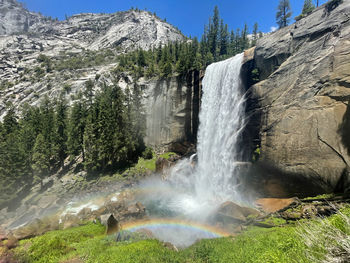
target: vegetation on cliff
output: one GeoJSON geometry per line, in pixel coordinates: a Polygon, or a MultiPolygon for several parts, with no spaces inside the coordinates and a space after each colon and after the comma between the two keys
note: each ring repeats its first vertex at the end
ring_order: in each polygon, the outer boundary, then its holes
{"type": "Polygon", "coordinates": [[[0,179],[2,183],[0,187],[1,192],[0,205],[12,199],[20,188],[25,185],[30,186],[32,182],[39,182],[51,174],[62,168],[68,156],[72,161],[79,157],[84,169],[89,173],[100,172],[113,172],[129,166],[138,160],[145,149],[143,141],[145,126],[142,108],[140,101],[140,90],[136,85],[133,91],[128,90],[124,93],[118,85],[106,86],[93,98],[92,91],[93,84],[90,80],[86,83],[85,98],[75,103],[70,108],[63,97],[52,103],[48,98],[44,99],[41,105],[37,107],[25,106],[19,118],[11,106],[0,127],[0,179]]]}

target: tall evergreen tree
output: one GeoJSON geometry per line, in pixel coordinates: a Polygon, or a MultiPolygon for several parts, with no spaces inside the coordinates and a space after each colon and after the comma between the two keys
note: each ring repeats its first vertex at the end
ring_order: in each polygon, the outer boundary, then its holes
{"type": "Polygon", "coordinates": [[[289,24],[290,18],[292,14],[289,0],[280,0],[277,10],[276,17],[277,24],[278,24],[280,28],[286,27],[289,24]]]}
{"type": "Polygon", "coordinates": [[[218,6],[215,6],[214,10],[214,14],[212,20],[209,24],[209,45],[211,54],[213,55],[215,60],[217,59],[218,49],[219,28],[220,17],[219,16],[219,11],[218,6]]]}
{"type": "Polygon", "coordinates": [[[220,53],[219,51],[220,56],[223,56],[228,54],[229,38],[228,27],[226,23],[225,26],[223,20],[221,20],[220,27],[220,53]]]}
{"type": "Polygon", "coordinates": [[[253,28],[252,41],[251,46],[255,46],[258,38],[258,23],[255,23],[253,28]]]}
{"type": "Polygon", "coordinates": [[[32,168],[35,175],[36,176],[37,176],[41,179],[49,173],[50,167],[49,151],[47,146],[46,141],[43,135],[39,134],[36,139],[33,151],[33,159],[32,168]]]}
{"type": "Polygon", "coordinates": [[[242,31],[241,38],[241,46],[240,48],[241,52],[248,48],[249,46],[249,41],[248,36],[249,32],[248,31],[248,26],[246,22],[242,31]]]}
{"type": "Polygon", "coordinates": [[[84,155],[83,141],[84,137],[85,121],[85,110],[84,105],[80,102],[75,102],[72,107],[71,110],[68,125],[68,135],[67,146],[68,152],[71,156],[72,157],[79,156],[81,153],[84,161],[85,156],[84,155]]]}
{"type": "Polygon", "coordinates": [[[304,3],[302,11],[302,15],[307,15],[311,13],[315,8],[315,6],[313,2],[311,1],[313,0],[304,0],[304,3]]]}
{"type": "Polygon", "coordinates": [[[67,104],[64,98],[62,97],[57,101],[56,108],[56,118],[55,123],[56,131],[55,144],[56,154],[61,167],[64,165],[64,159],[66,158],[67,150],[67,144],[66,146],[67,138],[67,104]]]}

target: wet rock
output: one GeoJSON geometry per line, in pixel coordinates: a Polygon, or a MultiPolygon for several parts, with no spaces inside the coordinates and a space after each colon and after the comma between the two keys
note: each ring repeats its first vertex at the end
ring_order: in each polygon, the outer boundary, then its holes
{"type": "Polygon", "coordinates": [[[122,209],[124,205],[125,204],[121,201],[117,201],[113,202],[114,201],[109,201],[104,204],[104,209],[110,213],[116,213],[122,209]]]}
{"type": "Polygon", "coordinates": [[[18,239],[16,237],[12,236],[10,237],[9,237],[5,245],[5,247],[9,248],[7,249],[12,249],[17,247],[18,245],[18,239]]]}
{"type": "Polygon", "coordinates": [[[143,235],[148,239],[153,239],[155,238],[152,232],[153,231],[151,231],[147,229],[144,228],[134,231],[143,235]]]}
{"type": "Polygon", "coordinates": [[[10,233],[19,240],[25,239],[41,235],[49,231],[56,230],[59,228],[59,219],[55,216],[51,217],[47,217],[42,219],[36,219],[24,226],[14,230],[10,233]]]}
{"type": "Polygon", "coordinates": [[[286,211],[280,214],[281,218],[282,218],[288,221],[290,220],[293,221],[302,219],[302,214],[301,212],[293,211],[286,211]]]}
{"type": "MultiPolygon", "coordinates": [[[[107,227],[106,231],[107,235],[111,235],[119,232],[120,228],[119,222],[116,219],[113,215],[112,213],[107,219],[105,223],[106,227],[107,227]]],[[[107,217],[102,218],[104,219],[107,217]]]]}
{"type": "Polygon", "coordinates": [[[73,227],[79,226],[80,222],[81,224],[81,220],[78,216],[71,214],[67,214],[62,218],[63,228],[63,229],[67,229],[73,227]]]}
{"type": "Polygon", "coordinates": [[[163,246],[168,249],[178,252],[178,248],[173,244],[169,242],[163,242],[163,246]]]}
{"type": "Polygon", "coordinates": [[[121,213],[120,215],[124,222],[125,221],[133,219],[141,219],[145,217],[146,215],[146,210],[144,206],[139,202],[136,203],[127,207],[126,211],[121,211],[121,213]]]}
{"type": "Polygon", "coordinates": [[[267,213],[273,213],[287,208],[294,205],[300,204],[300,201],[296,198],[281,199],[279,198],[261,198],[263,199],[259,199],[255,202],[258,208],[267,213]]]}
{"type": "Polygon", "coordinates": [[[317,209],[317,214],[320,216],[330,216],[336,213],[337,213],[337,209],[335,207],[327,205],[328,206],[318,206],[317,209]]]}
{"type": "Polygon", "coordinates": [[[232,222],[237,223],[242,223],[246,222],[249,216],[257,216],[260,214],[258,210],[246,207],[243,207],[233,202],[229,201],[227,201],[221,205],[216,214],[216,220],[224,222],[225,225],[232,222]]]}
{"type": "Polygon", "coordinates": [[[161,157],[156,160],[156,173],[163,174],[170,168],[172,164],[171,163],[171,162],[164,158],[161,158],[161,157]]]}
{"type": "Polygon", "coordinates": [[[4,240],[7,240],[8,238],[6,232],[3,228],[0,227],[0,242],[4,240]]]}
{"type": "Polygon", "coordinates": [[[302,217],[305,218],[309,218],[307,219],[311,218],[316,217],[318,213],[317,212],[317,208],[313,205],[307,205],[302,208],[302,217]]]}
{"type": "Polygon", "coordinates": [[[77,216],[82,220],[86,220],[92,217],[92,212],[91,208],[88,208],[86,207],[84,208],[79,212],[77,216]]]}

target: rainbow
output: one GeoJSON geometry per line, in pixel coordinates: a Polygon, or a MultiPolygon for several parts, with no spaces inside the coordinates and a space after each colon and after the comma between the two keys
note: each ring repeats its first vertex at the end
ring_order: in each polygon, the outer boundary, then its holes
{"type": "Polygon", "coordinates": [[[202,224],[195,222],[181,220],[173,219],[151,219],[149,220],[141,220],[137,221],[129,222],[122,224],[122,230],[133,232],[143,229],[147,229],[155,231],[160,228],[179,228],[184,230],[200,232],[212,238],[226,237],[231,235],[220,228],[211,226],[210,225],[202,224]]]}

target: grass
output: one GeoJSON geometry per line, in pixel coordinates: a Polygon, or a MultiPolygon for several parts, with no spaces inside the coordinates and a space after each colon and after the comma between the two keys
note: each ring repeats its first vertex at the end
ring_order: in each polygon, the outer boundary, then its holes
{"type": "Polygon", "coordinates": [[[127,174],[130,175],[143,175],[149,173],[155,172],[156,170],[156,162],[158,158],[163,158],[167,160],[171,157],[177,154],[173,153],[174,152],[166,152],[166,153],[159,155],[153,153],[153,157],[151,159],[147,159],[140,157],[137,164],[126,171],[127,174]]]}
{"type": "Polygon", "coordinates": [[[203,240],[186,249],[177,252],[167,248],[160,242],[156,240],[143,240],[135,242],[129,241],[115,242],[114,238],[105,236],[105,229],[102,225],[90,223],[84,226],[63,230],[49,232],[41,236],[20,242],[20,246],[13,250],[21,262],[43,262],[47,263],[64,262],[77,258],[83,262],[110,262],[135,263],[139,262],[146,263],[168,262],[203,263],[224,263],[228,262],[235,263],[292,263],[339,262],[339,255],[350,254],[350,207],[345,207],[337,214],[325,219],[316,219],[294,224],[270,228],[251,227],[241,234],[236,236],[209,240],[203,240]]]}
{"type": "Polygon", "coordinates": [[[66,230],[54,231],[47,233],[42,236],[33,238],[29,240],[21,241],[20,246],[14,250],[16,254],[22,262],[45,262],[50,263],[59,262],[63,262],[70,259],[80,259],[84,262],[121,262],[125,263],[148,262],[194,262],[267,262],[308,262],[304,253],[306,247],[302,239],[298,234],[294,226],[282,227],[278,227],[270,229],[265,229],[254,227],[234,238],[230,237],[210,240],[203,240],[192,246],[179,252],[176,252],[167,248],[160,242],[156,240],[144,240],[136,242],[116,242],[111,238],[107,238],[104,234],[105,230],[103,226],[91,223],[87,225],[66,230]]]}

